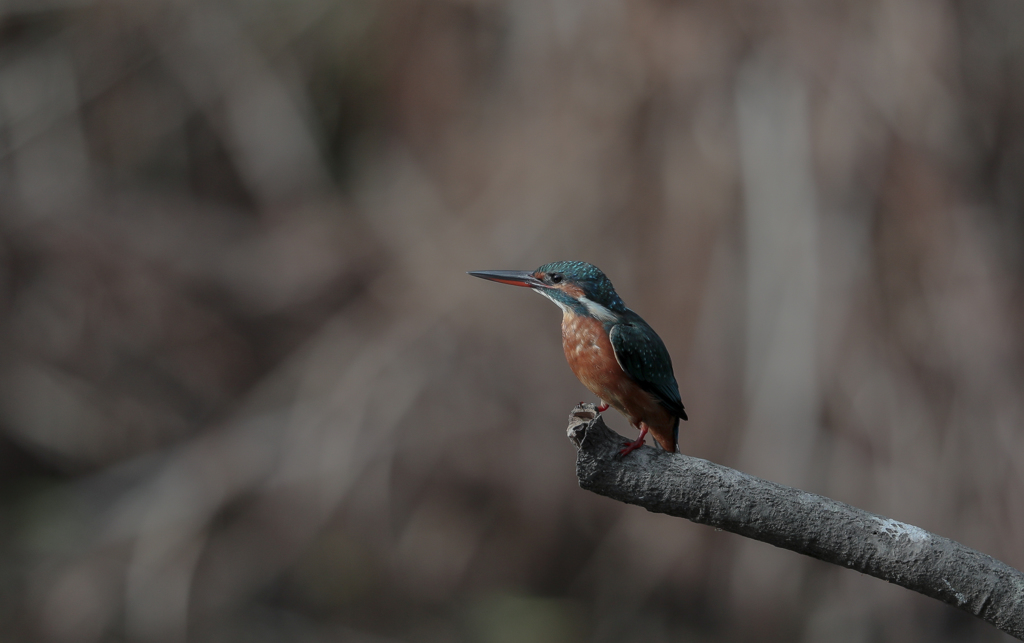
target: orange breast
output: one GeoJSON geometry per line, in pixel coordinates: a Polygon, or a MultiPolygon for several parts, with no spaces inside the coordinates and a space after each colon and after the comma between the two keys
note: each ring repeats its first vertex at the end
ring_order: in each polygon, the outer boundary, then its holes
{"type": "Polygon", "coordinates": [[[578,378],[591,392],[626,416],[632,425],[646,424],[661,446],[667,450],[673,451],[675,447],[673,434],[677,421],[655,398],[637,385],[622,369],[615,358],[614,351],[601,322],[593,318],[568,314],[563,315],[562,327],[563,349],[569,365],[578,378]]]}
{"type": "Polygon", "coordinates": [[[592,318],[566,314],[563,318],[562,329],[563,349],[570,367],[583,384],[596,395],[609,402],[616,397],[613,393],[621,386],[620,381],[626,377],[615,358],[613,349],[600,321],[592,318]]]}

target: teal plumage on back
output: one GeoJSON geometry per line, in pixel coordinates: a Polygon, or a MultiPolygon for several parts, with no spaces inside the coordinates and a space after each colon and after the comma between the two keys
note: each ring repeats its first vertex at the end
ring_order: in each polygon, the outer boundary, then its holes
{"type": "Polygon", "coordinates": [[[677,417],[686,420],[687,416],[681,399],[668,352],[662,341],[649,325],[637,316],[634,320],[613,325],[609,333],[609,338],[617,360],[622,369],[644,389],[656,397],[658,401],[677,417]]]}

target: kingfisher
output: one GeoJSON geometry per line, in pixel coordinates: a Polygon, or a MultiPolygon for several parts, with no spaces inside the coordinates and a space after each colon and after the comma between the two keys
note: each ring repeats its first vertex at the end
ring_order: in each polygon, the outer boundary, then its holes
{"type": "Polygon", "coordinates": [[[665,451],[677,451],[679,419],[687,419],[667,349],[658,335],[639,315],[626,307],[606,275],[594,265],[578,261],[559,261],[543,265],[534,271],[476,271],[467,273],[473,276],[505,284],[530,288],[554,302],[563,311],[562,326],[563,350],[570,367],[581,383],[600,399],[599,413],[613,406],[640,432],[636,440],[626,443],[620,452],[623,456],[642,446],[648,431],[665,451]]]}

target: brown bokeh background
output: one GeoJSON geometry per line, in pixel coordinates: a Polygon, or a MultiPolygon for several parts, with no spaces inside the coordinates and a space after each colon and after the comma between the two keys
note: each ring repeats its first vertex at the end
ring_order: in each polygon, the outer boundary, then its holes
{"type": "MultiPolygon", "coordinates": [[[[577,488],[565,418],[587,394],[563,362],[556,307],[524,291],[471,279],[465,270],[530,268],[558,259],[590,260],[608,273],[625,301],[659,331],[671,353],[690,420],[680,432],[683,451],[912,523],[1024,567],[1024,359],[1021,328],[1024,261],[1024,6],[1015,0],[842,0],[833,2],[480,0],[8,0],[0,5],[0,625],[3,640],[63,643],[382,642],[997,641],[1003,635],[952,608],[856,573],[592,495],[577,488]]],[[[610,425],[631,436],[623,418],[611,413],[610,425]]]]}

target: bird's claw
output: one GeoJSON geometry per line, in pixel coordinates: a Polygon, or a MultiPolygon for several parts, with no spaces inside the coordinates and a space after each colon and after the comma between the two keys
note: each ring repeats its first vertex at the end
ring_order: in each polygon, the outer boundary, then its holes
{"type": "Polygon", "coordinates": [[[619,451],[619,456],[624,456],[639,448],[645,444],[643,438],[638,439],[638,440],[630,442],[624,442],[623,444],[624,448],[619,451]]]}
{"type": "Polygon", "coordinates": [[[624,443],[624,448],[620,450],[619,455],[624,456],[644,445],[644,439],[648,432],[648,428],[645,424],[641,423],[639,427],[640,433],[638,437],[635,441],[624,443]]]}

